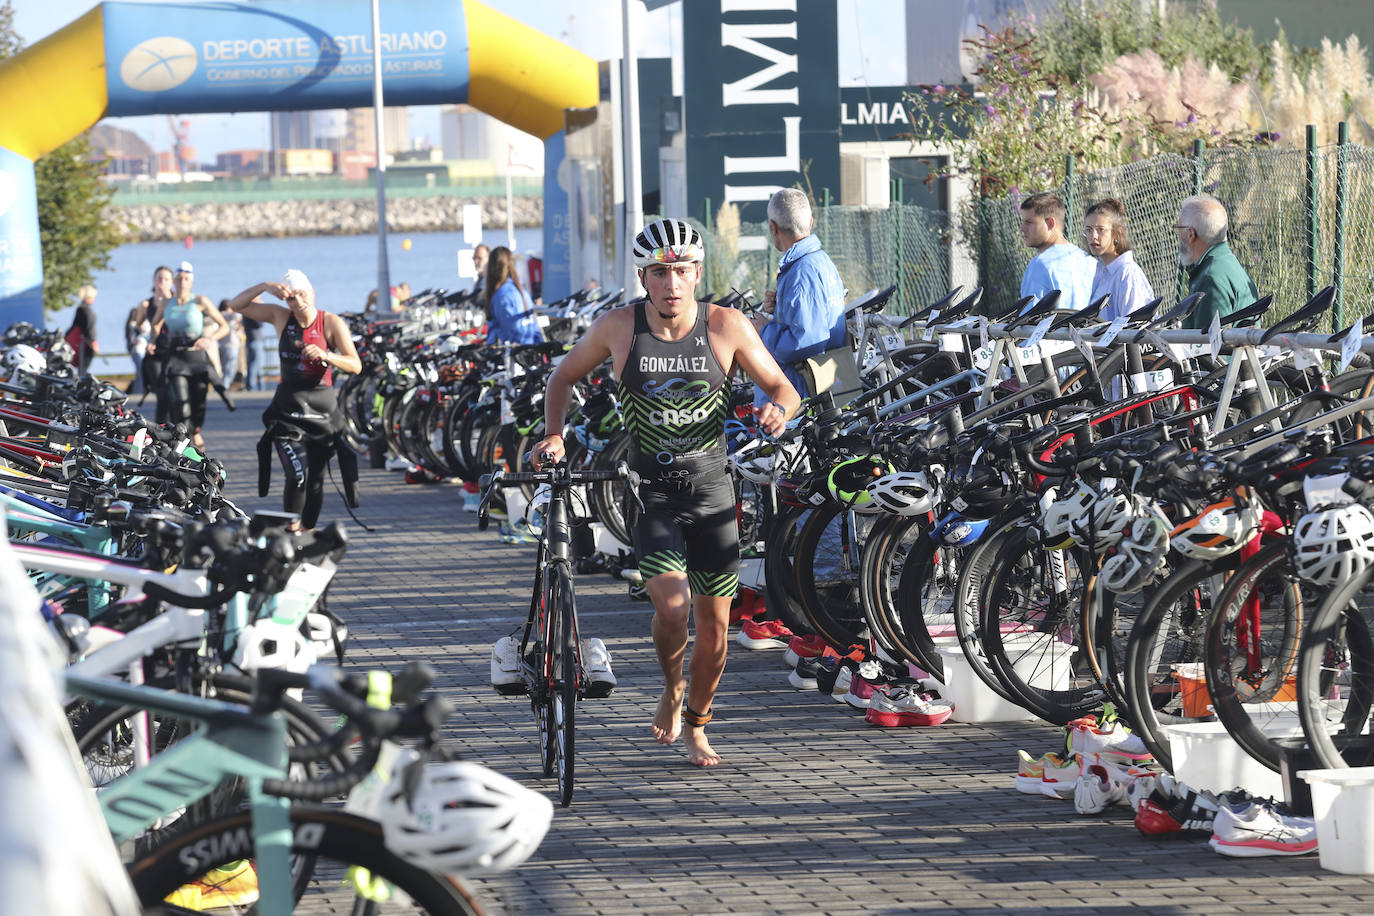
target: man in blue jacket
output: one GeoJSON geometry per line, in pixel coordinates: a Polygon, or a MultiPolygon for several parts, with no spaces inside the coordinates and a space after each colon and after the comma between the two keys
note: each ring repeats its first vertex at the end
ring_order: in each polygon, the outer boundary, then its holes
{"type": "MultiPolygon", "coordinates": [[[[816,393],[808,390],[795,364],[807,358],[843,344],[845,336],[845,288],[837,269],[812,232],[812,209],[805,193],[795,188],[778,190],[770,199],[767,211],[770,236],[775,249],[784,252],[779,262],[776,291],[765,292],[764,307],[772,316],[761,315],[755,320],[761,339],[795,389],[804,396],[816,393]]],[[[763,406],[769,400],[762,390],[756,387],[755,406],[763,406]]]]}

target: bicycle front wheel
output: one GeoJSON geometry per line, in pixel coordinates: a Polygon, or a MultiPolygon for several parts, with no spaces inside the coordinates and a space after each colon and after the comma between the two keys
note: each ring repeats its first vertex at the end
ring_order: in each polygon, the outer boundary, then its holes
{"type": "MultiPolygon", "coordinates": [[[[482,916],[482,908],[457,879],[427,872],[390,853],[385,846],[379,823],[332,809],[293,804],[290,814],[292,825],[291,856],[313,859],[313,868],[296,874],[292,912],[366,912],[370,914],[427,914],[451,916],[482,916]]],[[[250,812],[241,812],[203,823],[162,843],[129,865],[129,876],[146,914],[165,914],[206,911],[231,914],[256,912],[258,899],[254,841],[250,812]]]]}
{"type": "Polygon", "coordinates": [[[551,582],[549,610],[552,616],[554,679],[550,697],[549,713],[552,729],[553,756],[556,768],[560,803],[564,808],[570,805],[574,787],[574,727],[579,669],[576,644],[574,594],[571,577],[561,565],[554,567],[551,582]]]}

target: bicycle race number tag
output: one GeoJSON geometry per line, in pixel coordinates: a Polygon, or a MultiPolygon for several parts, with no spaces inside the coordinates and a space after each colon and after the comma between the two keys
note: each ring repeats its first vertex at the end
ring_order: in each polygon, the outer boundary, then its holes
{"type": "Polygon", "coordinates": [[[1210,352],[1213,359],[1219,358],[1222,348],[1222,334],[1220,324],[1220,315],[1214,313],[1208,332],[1210,352]]]}
{"type": "Polygon", "coordinates": [[[1108,327],[1097,340],[1097,344],[1103,347],[1109,346],[1116,338],[1127,323],[1127,317],[1124,315],[1119,315],[1111,321],[1108,327]]]}
{"type": "Polygon", "coordinates": [[[882,336],[884,346],[891,352],[902,349],[906,346],[906,341],[901,335],[893,333],[889,333],[882,336]]]}
{"type": "Polygon", "coordinates": [[[932,310],[926,322],[926,327],[923,332],[922,339],[927,341],[931,340],[934,332],[933,327],[938,318],[940,313],[938,309],[932,310]]]}
{"type": "Polygon", "coordinates": [[[1343,372],[1348,369],[1355,356],[1361,349],[1363,337],[1362,328],[1362,322],[1356,322],[1342,340],[1340,370],[1343,372]]]}
{"type": "Polygon", "coordinates": [[[1294,345],[1290,348],[1295,369],[1303,370],[1318,365],[1319,360],[1315,352],[1306,347],[1294,345]]]}
{"type": "Polygon", "coordinates": [[[1053,316],[1046,316],[1037,324],[1032,333],[1023,346],[1028,349],[1037,347],[1048,331],[1053,320],[1053,316]]]}

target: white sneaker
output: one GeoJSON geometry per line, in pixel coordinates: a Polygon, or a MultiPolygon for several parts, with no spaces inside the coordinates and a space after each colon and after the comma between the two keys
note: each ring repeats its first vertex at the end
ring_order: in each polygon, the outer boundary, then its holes
{"type": "Polygon", "coordinates": [[[519,641],[513,634],[500,638],[493,647],[491,657],[491,682],[494,689],[501,695],[521,695],[527,692],[520,666],[519,649],[519,641]]]}
{"type": "Polygon", "coordinates": [[[1111,805],[1130,802],[1134,811],[1141,799],[1148,797],[1155,787],[1155,773],[1140,767],[1119,764],[1101,753],[1084,758],[1081,773],[1074,791],[1075,810],[1081,814],[1099,814],[1111,805]]]}
{"type": "Polygon", "coordinates": [[[1094,754],[1107,754],[1129,760],[1146,760],[1152,756],[1142,740],[1120,722],[1115,722],[1103,729],[1087,726],[1074,726],[1070,732],[1069,749],[1072,754],[1081,754],[1089,758],[1094,754]]]}
{"type": "Polygon", "coordinates": [[[398,456],[387,459],[385,466],[386,470],[391,471],[403,471],[407,470],[411,467],[411,463],[406,459],[398,456]]]}
{"type": "Polygon", "coordinates": [[[584,638],[580,643],[583,665],[587,678],[585,696],[592,698],[601,698],[609,695],[618,684],[611,667],[611,661],[608,650],[600,638],[584,638]]]}
{"type": "Polygon", "coordinates": [[[1212,849],[1221,854],[1234,857],[1248,857],[1302,855],[1316,851],[1318,843],[1314,819],[1283,815],[1262,803],[1256,803],[1238,812],[1226,805],[1221,805],[1213,823],[1213,835],[1209,842],[1212,849]]]}

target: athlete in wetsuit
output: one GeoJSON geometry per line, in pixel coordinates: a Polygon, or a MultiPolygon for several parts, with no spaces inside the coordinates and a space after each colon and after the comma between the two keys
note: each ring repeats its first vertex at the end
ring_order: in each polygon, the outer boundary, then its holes
{"type": "MultiPolygon", "coordinates": [[[[356,481],[356,465],[344,466],[354,456],[346,446],[339,447],[343,418],[332,383],[334,370],[350,373],[361,372],[361,363],[346,323],[337,316],[315,308],[313,287],[303,272],[290,269],[283,281],[258,283],[229,300],[226,308],[259,321],[273,324],[279,335],[281,381],[263,417],[266,432],[259,446],[259,494],[266,495],[270,463],[265,452],[275,447],[285,475],[284,510],[299,514],[303,528],[314,528],[323,503],[323,476],[331,456],[338,454],[346,484],[356,481]],[[287,303],[287,308],[262,301],[257,297],[267,292],[287,303]]],[[[349,502],[356,506],[356,496],[350,493],[349,502]]]]}
{"type": "MultiPolygon", "coordinates": [[[[691,763],[711,767],[722,760],[707,741],[704,730],[725,663],[729,610],[736,589],[739,558],[733,487],[725,465],[724,424],[728,407],[728,367],[740,366],[771,399],[754,410],[763,431],[776,435],[799,405],[799,397],[742,313],[696,301],[695,292],[701,273],[703,250],[699,234],[684,222],[664,218],[648,225],[634,240],[634,256],[648,299],[614,310],[597,321],[556,368],[546,391],[546,430],[563,430],[573,384],[610,358],[619,381],[624,415],[632,438],[631,463],[642,479],[640,496],[646,508],[634,530],[635,549],[655,611],[651,632],[666,684],[651,726],[657,742],[670,745],[683,731],[691,763]],[[696,638],[689,667],[690,684],[684,677],[689,612],[695,620],[696,638]]],[[[531,452],[563,460],[565,442],[554,432],[535,445],[531,452]]]]}

